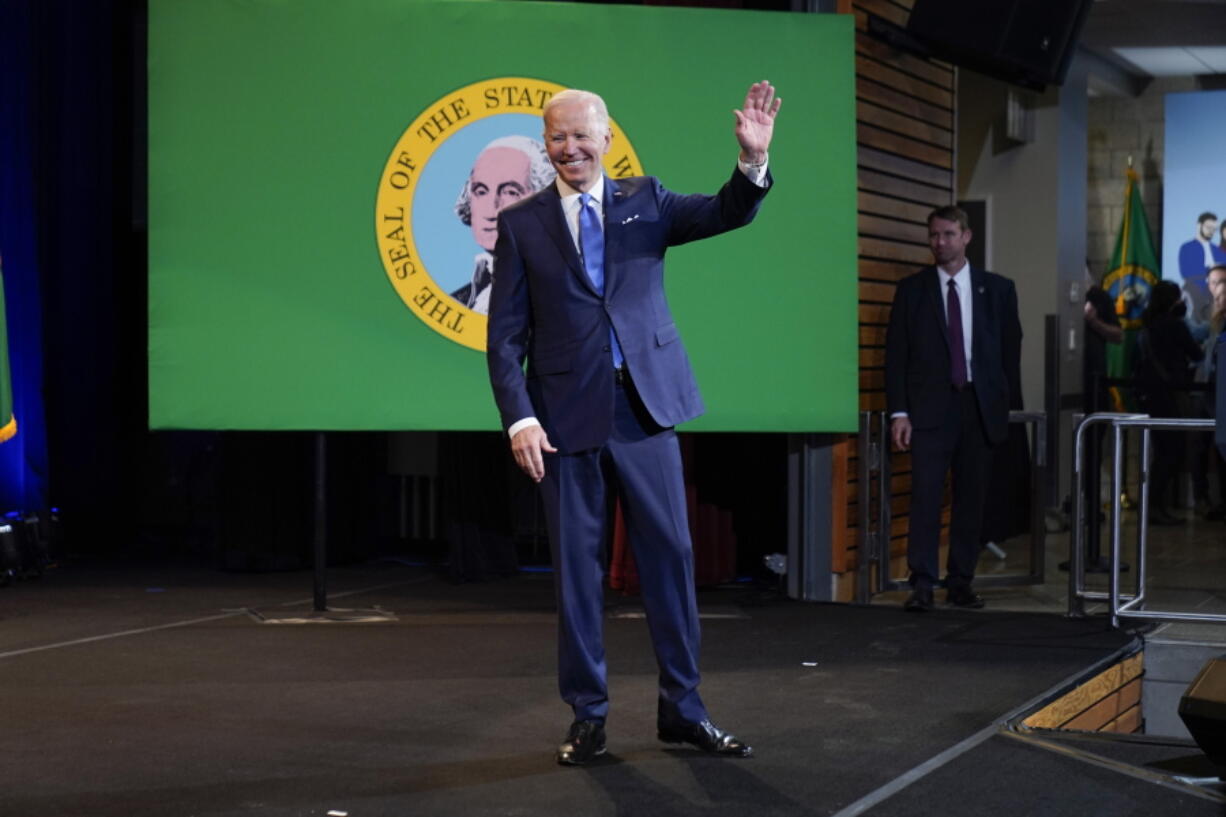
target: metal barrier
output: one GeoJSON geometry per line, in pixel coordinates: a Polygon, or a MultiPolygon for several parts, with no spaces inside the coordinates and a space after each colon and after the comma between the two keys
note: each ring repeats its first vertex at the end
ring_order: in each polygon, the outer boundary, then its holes
{"type": "Polygon", "coordinates": [[[1113,445],[1111,574],[1108,596],[1112,625],[1118,627],[1120,618],[1172,621],[1211,622],[1226,622],[1226,614],[1195,613],[1153,609],[1139,609],[1145,601],[1146,554],[1150,481],[1150,433],[1155,430],[1212,430],[1216,427],[1214,419],[1172,418],[1151,418],[1147,416],[1131,416],[1112,419],[1114,435],[1113,445]],[[1121,521],[1122,458],[1121,453],[1124,431],[1129,428],[1142,429],[1141,466],[1141,494],[1138,504],[1138,519],[1136,591],[1131,597],[1121,594],[1121,521]]]}
{"type": "MultiPolygon", "coordinates": [[[[1097,425],[1113,424],[1119,420],[1146,420],[1149,415],[1106,412],[1098,412],[1075,419],[1071,514],[1069,544],[1069,590],[1068,617],[1080,618],[1085,616],[1084,602],[1088,600],[1109,601],[1112,594],[1087,590],[1085,578],[1085,530],[1086,510],[1085,487],[1085,454],[1087,429],[1097,425]]],[[[1113,541],[1118,533],[1123,461],[1121,435],[1112,451],[1113,461],[1112,490],[1115,494],[1113,516],[1113,541]]],[[[1142,570],[1138,565],[1136,591],[1125,598],[1130,600],[1143,595],[1142,570]]],[[[1113,567],[1118,566],[1118,558],[1113,556],[1113,567]]],[[[1094,513],[1098,513],[1096,497],[1094,513]]]]}
{"type": "MultiPolygon", "coordinates": [[[[858,533],[857,602],[867,603],[874,594],[907,586],[907,578],[889,578],[891,528],[892,524],[889,416],[883,411],[861,411],[858,444],[858,533]]],[[[1045,523],[1042,497],[1047,468],[1047,418],[1044,412],[1012,411],[1009,417],[1010,423],[1032,424],[1036,427],[1031,437],[1030,556],[1028,573],[1022,574],[977,577],[975,584],[980,587],[1043,584],[1045,567],[1045,523]]]]}
{"type": "Polygon", "coordinates": [[[874,591],[874,576],[881,577],[888,568],[890,533],[892,518],[890,503],[889,420],[886,412],[861,411],[858,444],[858,548],[857,602],[864,603],[870,601],[874,591]],[[872,511],[876,495],[876,512],[872,511]]]}

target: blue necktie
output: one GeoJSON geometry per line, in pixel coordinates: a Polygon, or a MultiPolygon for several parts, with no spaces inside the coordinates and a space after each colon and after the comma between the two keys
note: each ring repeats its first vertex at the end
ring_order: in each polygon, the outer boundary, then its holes
{"type": "MultiPolygon", "coordinates": [[[[585,270],[595,289],[600,295],[604,294],[605,279],[604,270],[604,243],[603,232],[600,220],[592,204],[592,197],[587,193],[581,193],[580,198],[579,227],[579,243],[585,270]]],[[[614,329],[610,326],[610,343],[612,351],[614,368],[621,368],[624,363],[624,357],[614,329]]]]}

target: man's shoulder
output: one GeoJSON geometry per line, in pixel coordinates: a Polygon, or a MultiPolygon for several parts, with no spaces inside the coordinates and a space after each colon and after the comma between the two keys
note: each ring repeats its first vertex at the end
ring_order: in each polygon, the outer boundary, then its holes
{"type": "Polygon", "coordinates": [[[1004,291],[1015,287],[1013,279],[1003,275],[976,268],[972,268],[972,277],[977,278],[981,284],[1000,291],[1004,291]]]}
{"type": "Polygon", "coordinates": [[[652,176],[629,176],[617,178],[608,177],[609,184],[617,195],[625,197],[633,196],[650,189],[662,187],[659,178],[652,176]]]}
{"type": "Polygon", "coordinates": [[[559,200],[556,188],[552,183],[517,202],[504,207],[499,213],[499,217],[513,219],[522,217],[524,213],[530,212],[535,207],[543,204],[547,204],[550,199],[559,200]]]}
{"type": "Polygon", "coordinates": [[[923,286],[925,282],[930,281],[935,273],[936,267],[929,265],[920,268],[900,279],[897,285],[898,289],[906,289],[923,286]]]}

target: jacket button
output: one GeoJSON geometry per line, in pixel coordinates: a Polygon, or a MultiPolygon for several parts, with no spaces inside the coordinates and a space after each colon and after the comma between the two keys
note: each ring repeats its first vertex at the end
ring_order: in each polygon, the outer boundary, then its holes
{"type": "Polygon", "coordinates": [[[602,347],[602,351],[606,352],[610,352],[611,350],[610,346],[606,345],[602,347]]]}

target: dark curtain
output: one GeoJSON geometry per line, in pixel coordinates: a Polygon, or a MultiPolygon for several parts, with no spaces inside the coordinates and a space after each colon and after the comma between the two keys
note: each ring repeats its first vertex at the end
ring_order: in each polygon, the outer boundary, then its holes
{"type": "Polygon", "coordinates": [[[10,372],[18,434],[0,447],[0,511],[45,512],[48,504],[48,460],[43,395],[43,327],[40,291],[37,215],[41,198],[36,180],[41,141],[37,125],[44,102],[38,94],[38,80],[42,76],[44,55],[36,44],[37,21],[33,2],[0,2],[0,257],[3,265],[10,372]]]}
{"type": "MultiPolygon", "coordinates": [[[[1030,530],[1031,470],[1029,440],[1026,425],[1010,424],[1008,439],[993,451],[981,533],[981,543],[993,542],[999,543],[1030,530]]],[[[1019,327],[1005,327],[1002,339],[1002,355],[1009,387],[1011,412],[1023,410],[1020,370],[1022,336],[1019,327]]]]}

